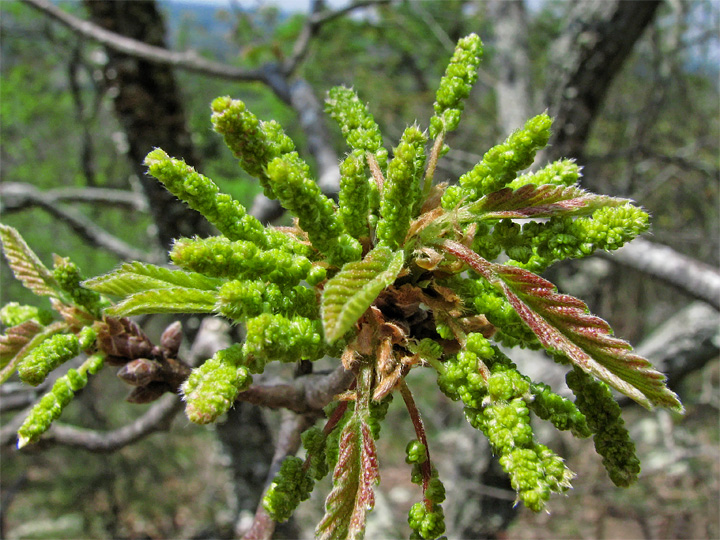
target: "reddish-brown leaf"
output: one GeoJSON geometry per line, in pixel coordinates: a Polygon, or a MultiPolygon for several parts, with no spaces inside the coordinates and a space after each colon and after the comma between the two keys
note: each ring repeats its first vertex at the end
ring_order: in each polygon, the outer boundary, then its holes
{"type": "Polygon", "coordinates": [[[4,335],[0,336],[0,367],[4,366],[36,335],[41,331],[44,327],[35,321],[31,319],[8,329],[4,335]]]}
{"type": "Polygon", "coordinates": [[[27,288],[37,295],[42,296],[57,296],[58,286],[52,274],[43,264],[37,256],[29,247],[16,229],[0,224],[0,239],[6,259],[16,278],[27,288]]]}
{"type": "Polygon", "coordinates": [[[529,184],[514,190],[510,188],[504,188],[483,197],[468,208],[469,212],[477,217],[493,219],[500,218],[517,218],[548,217],[559,214],[566,215],[582,215],[589,214],[600,207],[624,205],[630,201],[625,199],[593,194],[575,186],[566,187],[548,184],[539,186],[529,184]]]}
{"type": "Polygon", "coordinates": [[[353,539],[363,538],[367,513],[373,508],[375,503],[373,487],[379,480],[378,462],[375,445],[370,429],[366,422],[358,416],[356,405],[356,413],[348,422],[344,428],[340,438],[340,449],[338,461],[335,468],[333,478],[334,487],[326,499],[326,513],[316,530],[316,537],[325,540],[342,538],[353,539]]]}
{"type": "Polygon", "coordinates": [[[500,288],[519,316],[535,334],[544,348],[554,353],[561,353],[573,363],[646,407],[656,405],[682,411],[683,407],[678,398],[665,384],[665,376],[654,369],[648,360],[633,353],[631,344],[613,336],[611,328],[604,320],[589,313],[586,304],[574,297],[558,293],[552,283],[524,269],[489,262],[462,244],[447,240],[442,243],[446,250],[465,262],[486,279],[500,288]]]}

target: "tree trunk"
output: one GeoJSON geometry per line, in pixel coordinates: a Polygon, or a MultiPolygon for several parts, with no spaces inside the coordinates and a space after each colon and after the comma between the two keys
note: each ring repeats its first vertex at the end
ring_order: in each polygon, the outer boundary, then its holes
{"type": "Polygon", "coordinates": [[[583,0],[573,4],[568,20],[567,29],[554,45],[551,51],[551,62],[549,67],[545,101],[554,120],[552,138],[542,161],[552,161],[562,157],[571,157],[581,160],[585,145],[595,117],[614,78],[633,49],[635,44],[655,16],[662,0],[641,0],[635,1],[613,0],[583,0]]]}
{"type": "MultiPolygon", "coordinates": [[[[207,235],[212,231],[209,223],[199,214],[189,209],[164,188],[157,180],[145,174],[144,158],[154,147],[161,147],[172,156],[185,159],[189,164],[197,167],[199,162],[188,131],[180,93],[172,69],[165,65],[155,64],[107,49],[108,59],[105,74],[109,83],[115,86],[117,94],[114,103],[116,113],[125,131],[129,146],[129,158],[148,198],[161,245],[166,249],[170,247],[173,239],[179,236],[207,235]]],[[[137,0],[133,1],[111,0],[100,1],[86,0],[85,4],[93,21],[106,29],[156,46],[165,47],[165,23],[154,0],[137,0]]]]}

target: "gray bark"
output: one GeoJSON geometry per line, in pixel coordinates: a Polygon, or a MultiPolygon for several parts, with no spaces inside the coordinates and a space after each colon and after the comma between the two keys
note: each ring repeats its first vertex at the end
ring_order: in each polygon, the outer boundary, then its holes
{"type": "Polygon", "coordinates": [[[614,78],[633,49],[634,45],[655,16],[662,0],[641,0],[635,1],[613,0],[583,0],[574,3],[569,15],[567,29],[554,45],[551,51],[551,64],[548,69],[548,81],[545,100],[551,115],[555,118],[553,129],[554,133],[544,157],[548,162],[565,156],[581,159],[587,139],[595,117],[614,78]]]}
{"type": "MultiPolygon", "coordinates": [[[[161,147],[172,156],[180,157],[197,168],[199,162],[187,128],[181,95],[170,65],[157,64],[108,49],[108,62],[105,72],[109,83],[118,88],[114,105],[116,113],[127,135],[129,146],[129,158],[148,198],[161,245],[166,249],[170,247],[173,239],[179,236],[208,235],[211,231],[209,223],[198,213],[191,210],[163,187],[157,180],[145,174],[144,157],[155,147],[161,147]]],[[[155,1],[140,0],[131,2],[111,0],[100,2],[88,0],[85,4],[93,22],[106,29],[160,48],[164,48],[165,25],[155,1]]]]}
{"type": "Polygon", "coordinates": [[[530,76],[530,62],[528,54],[527,29],[528,25],[527,16],[523,0],[493,0],[487,3],[488,15],[494,23],[495,53],[493,64],[497,75],[495,90],[499,125],[504,133],[508,134],[524,125],[525,121],[535,113],[533,109],[530,76]]]}

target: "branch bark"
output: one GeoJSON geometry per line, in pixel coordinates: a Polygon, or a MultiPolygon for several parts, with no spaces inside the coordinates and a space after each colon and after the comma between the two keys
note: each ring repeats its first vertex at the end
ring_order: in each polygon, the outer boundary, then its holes
{"type": "Polygon", "coordinates": [[[586,141],[596,115],[615,76],[632,51],[635,44],[652,20],[661,4],[661,0],[640,0],[631,2],[620,0],[583,0],[574,3],[568,18],[568,28],[555,43],[551,51],[551,63],[548,69],[548,81],[545,100],[551,115],[555,118],[553,126],[554,133],[543,161],[553,161],[561,157],[582,157],[586,141]]]}
{"type": "MultiPolygon", "coordinates": [[[[184,108],[171,66],[167,63],[154,62],[142,53],[143,48],[168,52],[164,47],[165,25],[155,1],[87,1],[85,4],[95,24],[77,19],[73,22],[73,30],[89,33],[88,37],[102,38],[102,43],[117,42],[125,45],[108,49],[108,62],[105,72],[109,84],[115,86],[117,94],[114,100],[115,111],[126,133],[129,145],[129,159],[150,203],[150,209],[157,227],[160,244],[167,250],[176,236],[210,235],[213,229],[200,214],[189,209],[153,178],[146,175],[143,161],[148,152],[159,146],[171,155],[180,156],[197,168],[200,164],[186,126],[184,108]]],[[[27,0],[35,7],[43,6],[54,13],[58,9],[42,0],[27,0]]]]}
{"type": "Polygon", "coordinates": [[[340,366],[329,374],[313,374],[305,375],[296,379],[291,383],[283,384],[253,385],[247,390],[240,393],[236,399],[274,409],[284,408],[299,414],[322,414],[322,410],[335,396],[348,388],[354,378],[354,374],[340,366]]]}
{"type": "Polygon", "coordinates": [[[707,303],[720,311],[720,271],[694,259],[681,254],[669,247],[657,244],[642,238],[637,238],[629,244],[614,252],[598,252],[602,257],[625,266],[641,271],[673,286],[692,297],[707,303]]]}
{"type": "Polygon", "coordinates": [[[31,184],[12,182],[0,184],[0,214],[11,213],[35,206],[43,206],[48,204],[79,203],[108,206],[115,208],[122,208],[127,210],[148,213],[148,202],[140,194],[125,190],[105,188],[60,188],[41,191],[31,184]]]}
{"type": "MultiPolygon", "coordinates": [[[[72,208],[63,206],[57,203],[63,198],[56,193],[43,192],[29,185],[17,183],[11,183],[0,186],[0,194],[3,200],[0,210],[10,213],[32,206],[40,207],[59,220],[67,224],[76,234],[90,245],[106,250],[122,259],[150,262],[160,262],[163,257],[158,253],[147,253],[130,245],[101,228],[83,214],[72,208]]],[[[99,193],[95,192],[94,195],[101,197],[99,193]]],[[[112,190],[100,190],[107,193],[112,190]]],[[[102,196],[106,196],[109,194],[104,192],[102,196]]]]}

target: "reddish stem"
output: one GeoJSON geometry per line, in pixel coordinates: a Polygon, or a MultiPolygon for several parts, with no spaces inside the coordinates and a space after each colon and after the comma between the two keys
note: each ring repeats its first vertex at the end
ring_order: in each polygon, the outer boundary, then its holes
{"type": "Polygon", "coordinates": [[[420,466],[423,479],[422,484],[425,505],[428,511],[431,511],[434,503],[425,496],[432,473],[430,454],[424,425],[411,392],[404,379],[402,379],[399,385],[401,394],[412,421],[416,434],[418,440],[424,445],[426,453],[426,460],[420,466]]]}
{"type": "MultiPolygon", "coordinates": [[[[341,401],[328,419],[323,429],[323,435],[326,437],[335,429],[346,411],[348,406],[349,401],[341,401]]],[[[306,473],[310,466],[311,454],[308,453],[303,464],[303,471],[306,473]]],[[[353,381],[349,388],[350,390],[355,389],[356,381],[353,381]]]]}

